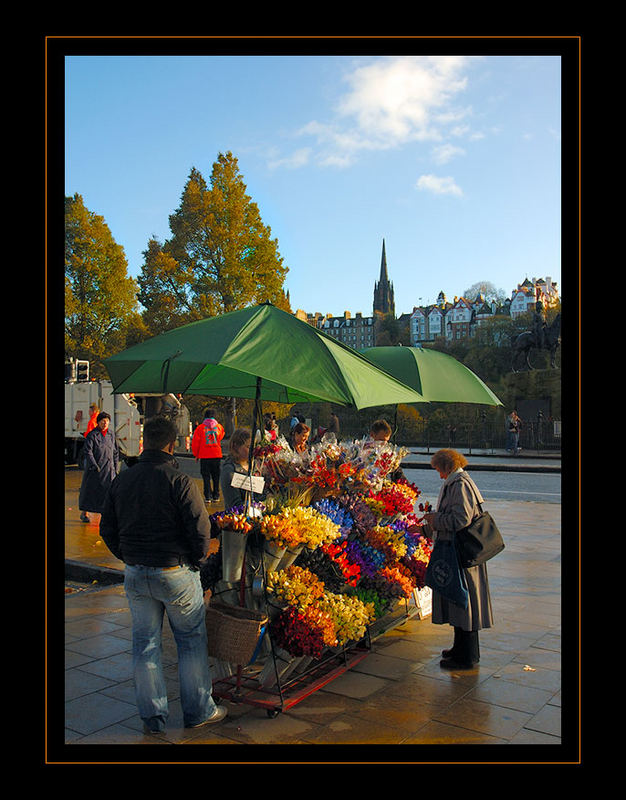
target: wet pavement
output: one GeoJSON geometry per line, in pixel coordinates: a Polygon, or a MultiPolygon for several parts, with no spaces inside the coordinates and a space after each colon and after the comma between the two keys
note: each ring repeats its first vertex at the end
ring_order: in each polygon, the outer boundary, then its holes
{"type": "MultiPolygon", "coordinates": [[[[568,627],[568,662],[572,668],[562,691],[562,637],[561,506],[557,503],[493,501],[489,504],[506,541],[506,549],[488,565],[496,626],[480,633],[481,661],[472,671],[446,672],[439,667],[441,650],[451,645],[451,628],[415,616],[373,641],[371,652],[351,670],[271,719],[265,709],[224,700],[229,716],[219,725],[189,730],[183,727],[178,693],[176,649],[167,622],[164,627],[164,651],[171,715],[164,734],[145,736],[134,702],[131,657],[131,621],[122,585],[105,583],[121,573],[124,565],[111,555],[99,536],[97,521],[80,523],[77,502],[81,471],[65,469],[65,557],[84,568],[78,579],[67,581],[64,603],[65,665],[64,722],[48,717],[47,763],[118,760],[136,763],[169,760],[196,763],[318,762],[485,763],[578,763],[580,757],[578,715],[577,661],[577,619],[568,627]],[[170,744],[193,745],[172,755],[153,750],[154,746],[170,744]]],[[[49,665],[48,694],[57,698],[61,687],[50,682],[58,673],[49,665]]],[[[569,529],[567,540],[575,546],[578,531],[569,529]]],[[[565,611],[577,614],[577,600],[565,611]]]]}

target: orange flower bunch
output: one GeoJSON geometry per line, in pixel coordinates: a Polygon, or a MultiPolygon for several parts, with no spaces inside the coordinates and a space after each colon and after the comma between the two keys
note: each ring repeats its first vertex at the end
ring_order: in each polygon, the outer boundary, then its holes
{"type": "Polygon", "coordinates": [[[402,565],[398,564],[392,566],[386,565],[381,571],[381,575],[387,580],[395,583],[400,586],[405,597],[409,598],[415,586],[410,576],[408,570],[402,568],[402,565]]]}

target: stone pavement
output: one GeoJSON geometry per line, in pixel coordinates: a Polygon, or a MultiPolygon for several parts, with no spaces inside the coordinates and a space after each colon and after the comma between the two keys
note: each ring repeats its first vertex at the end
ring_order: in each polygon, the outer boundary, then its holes
{"type": "MultiPolygon", "coordinates": [[[[61,743],[62,720],[48,721],[48,763],[109,760],[111,749],[85,745],[144,745],[125,749],[121,761],[180,760],[194,762],[337,761],[342,763],[388,761],[407,763],[442,762],[520,762],[577,763],[580,759],[577,680],[568,683],[567,706],[562,708],[561,649],[561,505],[530,502],[493,501],[489,504],[506,540],[506,549],[488,565],[496,626],[480,633],[481,662],[470,672],[446,672],[439,667],[441,649],[451,645],[451,628],[414,617],[374,641],[369,655],[351,670],[271,720],[263,708],[227,702],[228,717],[220,724],[193,730],[183,728],[178,693],[175,646],[167,622],[164,627],[164,656],[167,667],[170,717],[164,734],[145,736],[134,704],[131,659],[131,621],[122,586],[97,584],[66,594],[64,602],[65,656],[64,738],[61,743]],[[149,746],[170,744],[195,746],[172,756],[149,746]],[[510,745],[505,750],[491,745],[510,745]]],[[[79,525],[75,500],[81,473],[66,471],[66,555],[70,559],[114,569],[122,567],[99,539],[97,525],[79,525]]],[[[57,697],[61,687],[50,683],[57,673],[50,668],[48,697],[57,697]]],[[[578,654],[569,637],[569,663],[575,670],[578,654]]],[[[53,647],[47,659],[61,657],[53,647]]],[[[576,531],[567,540],[575,547],[576,531]]]]}

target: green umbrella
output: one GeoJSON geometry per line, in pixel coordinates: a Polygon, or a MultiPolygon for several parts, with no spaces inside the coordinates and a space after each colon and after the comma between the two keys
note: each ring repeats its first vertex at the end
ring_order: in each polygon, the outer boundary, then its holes
{"type": "Polygon", "coordinates": [[[456,402],[482,404],[496,406],[503,404],[484,382],[467,367],[449,355],[438,351],[418,348],[398,346],[376,347],[361,351],[368,360],[391,374],[403,383],[414,388],[429,402],[456,402]]]}
{"type": "Polygon", "coordinates": [[[116,393],[174,393],[253,398],[284,403],[307,402],[329,402],[358,409],[385,404],[426,402],[421,394],[380,369],[354,350],[336,341],[319,330],[270,304],[266,303],[195,322],[164,333],[132,347],[104,361],[116,393]]]}

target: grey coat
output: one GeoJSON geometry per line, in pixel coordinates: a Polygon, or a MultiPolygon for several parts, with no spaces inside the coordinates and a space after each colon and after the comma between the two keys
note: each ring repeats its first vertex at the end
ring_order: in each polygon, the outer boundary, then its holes
{"type": "Polygon", "coordinates": [[[79,494],[79,509],[86,512],[101,513],[106,493],[111,483],[117,474],[119,462],[119,450],[113,432],[109,429],[104,436],[100,429],[96,428],[87,435],[83,448],[84,464],[84,471],[79,494]]]}
{"type": "MultiPolygon", "coordinates": [[[[469,603],[465,610],[433,590],[432,611],[432,622],[436,624],[450,624],[468,631],[488,628],[493,625],[493,618],[486,563],[463,570],[469,594],[469,603]]],[[[435,538],[453,540],[456,531],[466,527],[480,512],[478,504],[483,502],[482,495],[469,475],[460,468],[446,479],[441,491],[432,524],[435,538]]]]}

